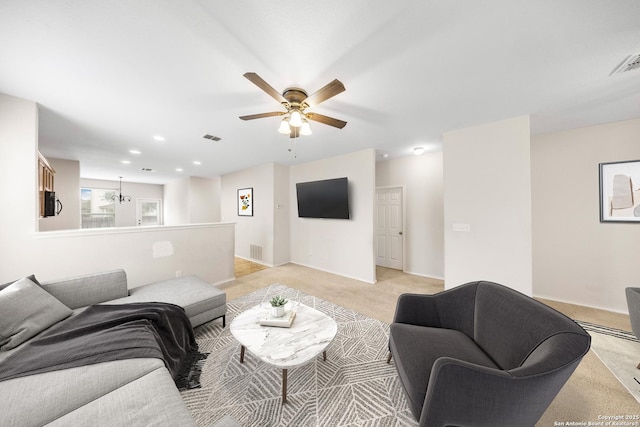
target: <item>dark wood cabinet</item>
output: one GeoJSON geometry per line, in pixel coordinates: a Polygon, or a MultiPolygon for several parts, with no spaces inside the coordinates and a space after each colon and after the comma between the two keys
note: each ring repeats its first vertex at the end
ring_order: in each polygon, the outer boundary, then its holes
{"type": "Polygon", "coordinates": [[[45,192],[54,192],[54,179],[55,171],[43,155],[38,151],[38,177],[39,207],[40,217],[45,217],[45,192]]]}

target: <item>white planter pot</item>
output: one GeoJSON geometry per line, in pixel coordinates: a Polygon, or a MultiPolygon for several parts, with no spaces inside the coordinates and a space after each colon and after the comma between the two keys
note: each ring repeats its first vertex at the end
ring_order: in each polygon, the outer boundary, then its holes
{"type": "Polygon", "coordinates": [[[281,307],[272,307],[271,309],[271,313],[273,317],[281,317],[285,314],[285,310],[284,306],[279,306],[281,307]]]}

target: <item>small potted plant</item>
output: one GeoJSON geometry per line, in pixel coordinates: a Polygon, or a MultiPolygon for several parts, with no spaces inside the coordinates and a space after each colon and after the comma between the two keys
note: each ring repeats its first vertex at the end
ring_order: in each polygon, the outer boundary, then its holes
{"type": "Polygon", "coordinates": [[[279,296],[274,296],[270,301],[271,306],[272,308],[271,312],[273,317],[282,317],[285,313],[285,305],[288,301],[283,297],[279,296]]]}

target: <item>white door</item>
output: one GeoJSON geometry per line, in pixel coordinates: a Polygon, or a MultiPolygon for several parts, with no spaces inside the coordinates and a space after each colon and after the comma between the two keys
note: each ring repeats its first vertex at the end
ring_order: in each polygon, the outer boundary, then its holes
{"type": "Polygon", "coordinates": [[[376,192],[377,201],[376,212],[376,247],[377,253],[376,260],[376,264],[380,266],[403,270],[403,213],[402,188],[396,188],[378,189],[376,192]]]}
{"type": "Polygon", "coordinates": [[[136,207],[137,225],[139,226],[162,225],[161,206],[161,199],[148,199],[143,198],[139,199],[136,199],[136,207]]]}

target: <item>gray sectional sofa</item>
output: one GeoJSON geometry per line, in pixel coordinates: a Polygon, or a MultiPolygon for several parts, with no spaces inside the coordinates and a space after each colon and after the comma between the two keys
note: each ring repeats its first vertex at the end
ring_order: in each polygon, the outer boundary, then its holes
{"type": "Polygon", "coordinates": [[[398,299],[394,321],[390,327],[390,359],[394,360],[410,409],[421,427],[465,426],[486,427],[515,426],[523,427],[534,426],[590,348],[590,336],[572,320],[551,308],[523,294],[494,282],[471,282],[434,295],[403,294],[398,299]]]}
{"type": "MultiPolygon", "coordinates": [[[[5,426],[185,426],[196,425],[180,395],[172,377],[161,359],[153,358],[134,358],[93,364],[10,379],[0,382],[0,425],[5,426]]],[[[226,310],[226,294],[195,276],[177,278],[128,289],[126,275],[122,269],[106,272],[47,282],[34,285],[32,280],[22,279],[19,284],[7,284],[0,288],[0,306],[4,304],[2,315],[6,321],[0,320],[0,345],[10,348],[0,351],[0,373],[4,363],[11,354],[18,354],[28,340],[11,348],[14,344],[19,343],[21,333],[33,334],[34,321],[46,317],[50,306],[55,306],[53,317],[43,321],[65,322],[93,304],[123,304],[133,302],[161,302],[174,304],[183,307],[193,327],[220,318],[224,326],[226,310]],[[11,337],[2,331],[12,328],[10,316],[20,316],[25,307],[34,311],[25,315],[26,320],[11,337]],[[54,320],[61,316],[64,320],[54,320]]]]}

